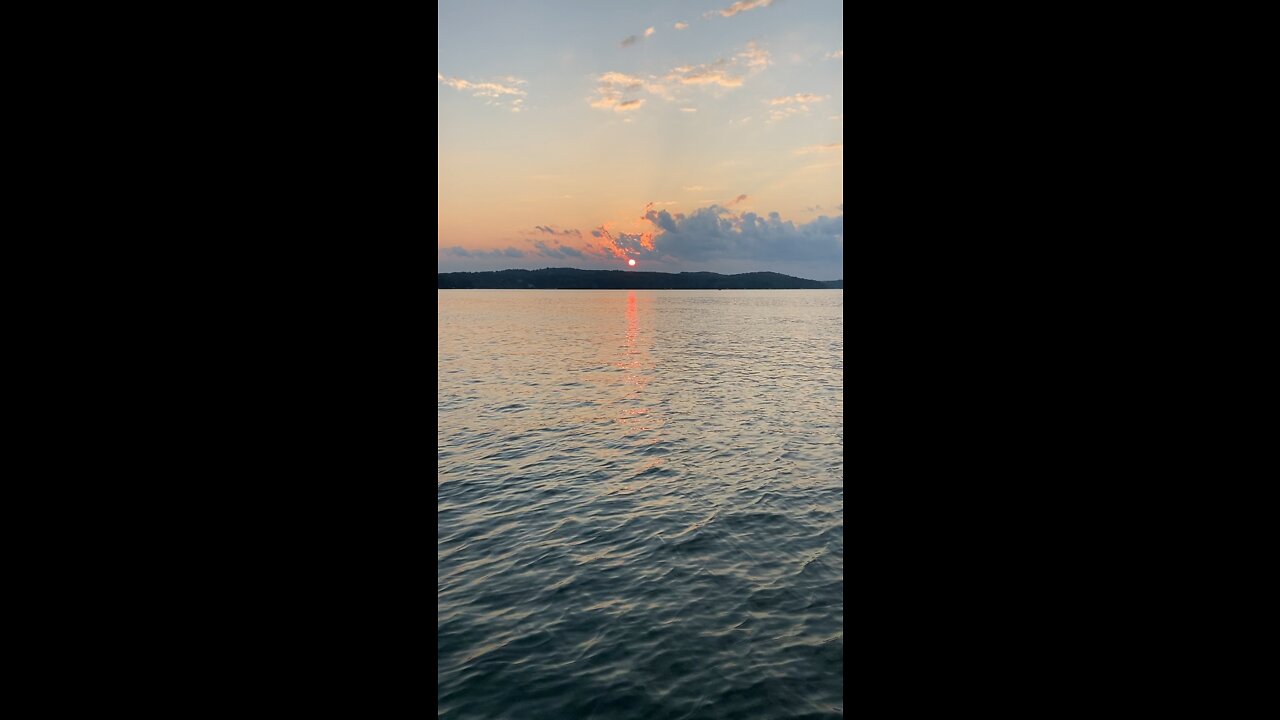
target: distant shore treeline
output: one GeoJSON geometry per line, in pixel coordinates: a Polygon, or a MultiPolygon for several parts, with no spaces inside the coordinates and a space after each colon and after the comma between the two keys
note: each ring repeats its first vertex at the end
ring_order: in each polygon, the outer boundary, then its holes
{"type": "Polygon", "coordinates": [[[729,275],[707,272],[664,273],[611,270],[584,270],[568,268],[548,268],[537,270],[515,270],[442,273],[438,274],[438,289],[843,289],[843,280],[821,282],[770,272],[758,272],[729,275]]]}

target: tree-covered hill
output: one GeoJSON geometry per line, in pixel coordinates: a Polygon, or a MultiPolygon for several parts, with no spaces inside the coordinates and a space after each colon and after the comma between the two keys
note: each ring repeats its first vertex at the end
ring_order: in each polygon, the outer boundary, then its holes
{"type": "Polygon", "coordinates": [[[438,289],[822,289],[843,288],[843,280],[825,282],[799,278],[771,272],[760,272],[732,275],[704,272],[663,273],[610,270],[584,270],[569,268],[548,268],[536,270],[513,270],[477,272],[438,273],[438,289]]]}

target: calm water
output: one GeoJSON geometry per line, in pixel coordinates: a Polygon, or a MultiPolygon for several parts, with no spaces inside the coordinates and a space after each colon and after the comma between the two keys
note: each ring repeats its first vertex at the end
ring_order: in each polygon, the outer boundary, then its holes
{"type": "Polygon", "coordinates": [[[843,715],[843,291],[512,291],[438,290],[438,712],[440,718],[829,718],[843,715]]]}

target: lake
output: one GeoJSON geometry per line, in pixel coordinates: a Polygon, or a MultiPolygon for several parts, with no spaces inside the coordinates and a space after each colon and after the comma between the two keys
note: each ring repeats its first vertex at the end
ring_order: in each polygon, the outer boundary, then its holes
{"type": "Polygon", "coordinates": [[[438,717],[443,718],[827,718],[843,716],[843,290],[606,291],[576,290],[438,290],[438,717]]]}

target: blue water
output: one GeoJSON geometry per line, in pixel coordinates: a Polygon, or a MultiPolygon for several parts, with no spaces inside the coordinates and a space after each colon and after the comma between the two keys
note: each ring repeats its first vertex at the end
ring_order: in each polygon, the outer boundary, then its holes
{"type": "Polygon", "coordinates": [[[453,291],[438,291],[438,712],[440,718],[827,718],[843,716],[843,291],[453,291]]]}

